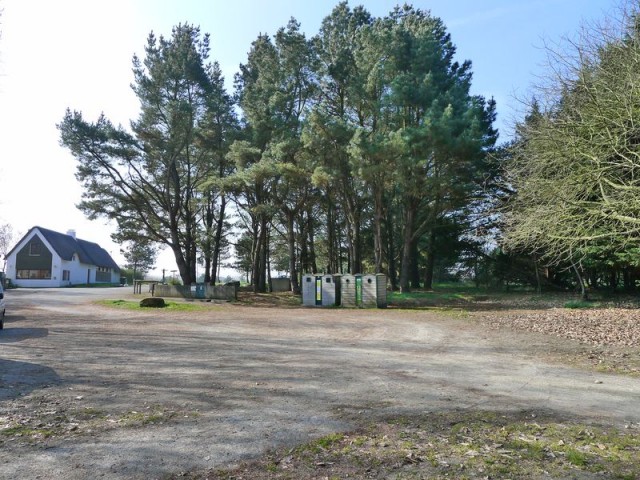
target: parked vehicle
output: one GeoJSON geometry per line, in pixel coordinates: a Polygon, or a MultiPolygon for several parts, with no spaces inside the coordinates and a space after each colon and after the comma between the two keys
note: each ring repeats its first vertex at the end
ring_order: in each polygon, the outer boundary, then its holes
{"type": "Polygon", "coordinates": [[[4,290],[3,289],[2,283],[0,281],[0,330],[3,329],[4,324],[5,308],[4,290]]]}

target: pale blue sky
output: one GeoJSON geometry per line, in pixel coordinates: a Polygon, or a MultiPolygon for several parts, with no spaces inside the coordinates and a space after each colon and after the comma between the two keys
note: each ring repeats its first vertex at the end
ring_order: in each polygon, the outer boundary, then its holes
{"type": "MultiPolygon", "coordinates": [[[[101,221],[88,222],[74,205],[79,201],[81,190],[74,177],[75,161],[59,144],[56,126],[67,107],[80,110],[90,119],[103,112],[113,121],[124,125],[137,116],[137,102],[129,86],[132,80],[131,59],[134,53],[141,55],[149,31],[169,36],[173,26],[182,21],[200,25],[202,31],[212,34],[212,59],[219,61],[230,86],[239,64],[244,62],[251,43],[259,33],[272,34],[294,16],[309,36],[316,34],[322,20],[338,2],[325,0],[236,0],[232,1],[204,0],[0,0],[2,35],[0,39],[0,222],[10,222],[19,236],[35,225],[60,231],[76,229],[78,237],[104,245],[120,263],[119,247],[110,242],[109,235],[114,228],[101,221]]],[[[458,60],[472,60],[474,74],[473,93],[496,98],[501,141],[508,137],[510,126],[519,109],[516,97],[528,97],[531,83],[544,73],[544,41],[557,42],[562,36],[574,36],[583,22],[597,21],[612,15],[620,2],[616,0],[420,0],[410,3],[443,19],[458,50],[458,60]]],[[[385,0],[349,2],[352,7],[362,4],[375,16],[383,16],[400,2],[385,0]]],[[[157,268],[175,268],[170,254],[162,254],[157,268]]]]}

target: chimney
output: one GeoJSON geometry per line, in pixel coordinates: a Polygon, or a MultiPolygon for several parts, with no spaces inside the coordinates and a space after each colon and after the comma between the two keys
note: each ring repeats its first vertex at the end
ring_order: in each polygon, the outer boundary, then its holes
{"type": "Polygon", "coordinates": [[[73,229],[71,229],[67,231],[67,235],[68,235],[74,238],[75,240],[76,236],[76,231],[73,229]]]}

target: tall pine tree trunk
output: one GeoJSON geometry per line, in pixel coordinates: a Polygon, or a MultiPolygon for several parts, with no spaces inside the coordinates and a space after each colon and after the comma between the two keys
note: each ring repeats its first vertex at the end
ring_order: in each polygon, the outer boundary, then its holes
{"type": "Polygon", "coordinates": [[[327,210],[327,232],[328,254],[328,258],[327,273],[339,273],[339,251],[336,232],[337,226],[337,217],[333,203],[331,200],[329,200],[327,210]]]}
{"type": "Polygon", "coordinates": [[[360,245],[360,228],[359,221],[355,221],[352,219],[347,221],[347,237],[348,259],[348,269],[349,273],[354,274],[361,273],[362,268],[361,253],[359,243],[360,245]]]}
{"type": "Polygon", "coordinates": [[[435,262],[435,241],[436,235],[434,230],[432,229],[429,236],[426,253],[427,254],[426,263],[424,282],[424,288],[427,290],[433,290],[433,285],[435,262]]]}
{"type": "Polygon", "coordinates": [[[261,250],[262,245],[261,240],[260,218],[259,216],[252,220],[252,237],[251,264],[251,282],[254,292],[258,292],[259,278],[260,274],[261,250]]]}
{"type": "Polygon", "coordinates": [[[266,292],[267,286],[267,268],[268,244],[267,240],[268,220],[264,214],[261,214],[260,217],[256,254],[254,261],[254,268],[253,279],[254,293],[262,293],[266,292]]]}
{"type": "Polygon", "coordinates": [[[420,280],[419,261],[418,238],[415,237],[415,232],[414,232],[410,250],[411,254],[410,273],[411,288],[420,288],[420,280]]]}
{"type": "Polygon", "coordinates": [[[286,211],[287,231],[288,248],[289,258],[289,269],[292,292],[295,294],[300,294],[300,286],[299,286],[297,270],[295,229],[294,214],[291,210],[286,211]]]}
{"type": "Polygon", "coordinates": [[[352,198],[347,198],[346,205],[347,209],[345,217],[347,222],[347,244],[349,252],[349,267],[348,269],[351,274],[361,273],[362,269],[361,244],[360,231],[361,233],[361,214],[358,203],[352,198]]]}
{"type": "MultiPolygon", "coordinates": [[[[308,242],[309,262],[311,266],[310,268],[312,272],[317,272],[318,270],[316,254],[315,249],[315,230],[314,225],[313,216],[309,214],[306,219],[307,226],[306,230],[307,234],[308,242]]],[[[331,272],[326,273],[335,273],[335,271],[331,272]]]]}
{"type": "Polygon", "coordinates": [[[298,222],[300,229],[298,233],[299,251],[299,260],[300,270],[298,271],[298,275],[305,273],[314,273],[309,265],[311,264],[310,257],[310,250],[311,243],[308,236],[307,229],[307,221],[304,212],[301,212],[298,218],[298,222]]]}
{"type": "Polygon", "coordinates": [[[386,229],[387,245],[387,260],[389,281],[390,281],[392,290],[395,291],[398,289],[398,284],[395,253],[396,254],[393,215],[389,210],[387,213],[386,229]]]}
{"type": "Polygon", "coordinates": [[[400,289],[403,294],[411,291],[411,287],[412,253],[413,236],[415,219],[415,210],[412,205],[407,205],[404,215],[403,238],[402,256],[400,270],[400,289]]]}
{"type": "Polygon", "coordinates": [[[382,225],[384,216],[383,193],[381,188],[376,188],[374,196],[374,253],[375,273],[378,274],[383,272],[382,264],[383,262],[383,244],[382,225]]]}
{"type": "Polygon", "coordinates": [[[211,254],[205,254],[204,261],[204,278],[203,280],[205,284],[215,284],[215,281],[212,282],[211,279],[214,278],[215,280],[215,268],[211,268],[213,263],[211,254]],[[213,278],[211,272],[213,271],[213,278]]]}
{"type": "Polygon", "coordinates": [[[171,248],[174,254],[179,274],[182,280],[185,285],[190,285],[192,281],[192,277],[191,275],[189,266],[187,262],[180,247],[172,245],[171,248]]]}
{"type": "Polygon", "coordinates": [[[222,194],[221,201],[220,210],[216,224],[216,229],[214,239],[212,261],[212,268],[211,285],[215,285],[219,268],[222,248],[222,241],[223,235],[226,204],[226,197],[222,194]]]}
{"type": "MultiPolygon", "coordinates": [[[[210,191],[206,193],[206,199],[205,212],[203,217],[204,231],[205,238],[202,244],[204,261],[204,283],[210,283],[211,281],[213,257],[213,247],[211,237],[211,233],[214,221],[214,204],[213,195],[210,191]]],[[[215,269],[213,269],[213,274],[215,279],[215,269]]]]}
{"type": "Polygon", "coordinates": [[[352,273],[362,273],[363,268],[362,266],[361,231],[361,227],[360,220],[359,217],[357,223],[355,223],[354,228],[353,255],[352,253],[352,273]]]}

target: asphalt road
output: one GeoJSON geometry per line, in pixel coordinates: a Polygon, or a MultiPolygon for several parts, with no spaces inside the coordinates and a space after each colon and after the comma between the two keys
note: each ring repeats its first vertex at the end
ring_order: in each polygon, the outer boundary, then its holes
{"type": "Polygon", "coordinates": [[[198,312],[134,311],[113,309],[91,303],[101,298],[134,298],[132,288],[11,290],[7,294],[7,320],[0,336],[0,429],[42,416],[42,430],[51,422],[61,427],[48,437],[0,437],[0,478],[128,479],[159,478],[189,470],[221,467],[258,455],[272,447],[295,444],[387,416],[419,414],[456,409],[543,412],[557,418],[620,426],[640,423],[640,381],[630,377],[596,373],[563,365],[557,350],[574,348],[566,342],[529,334],[488,331],[464,316],[413,310],[286,309],[204,304],[206,309],[198,312]],[[145,412],[162,412],[167,421],[133,422],[124,421],[145,412]]]}

